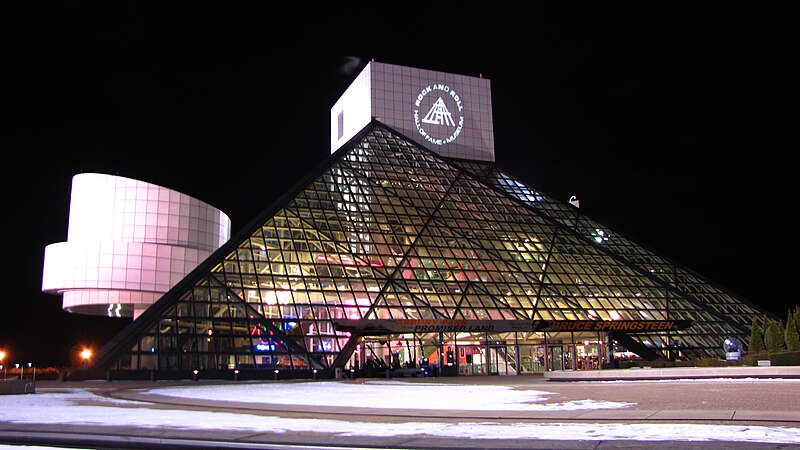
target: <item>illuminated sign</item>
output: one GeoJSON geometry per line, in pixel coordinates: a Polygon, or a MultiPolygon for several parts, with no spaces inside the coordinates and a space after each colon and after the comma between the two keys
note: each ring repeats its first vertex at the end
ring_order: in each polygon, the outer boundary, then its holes
{"type": "Polygon", "coordinates": [[[330,122],[331,152],[335,152],[374,120],[387,126],[442,156],[469,160],[494,161],[494,139],[490,81],[481,77],[475,77],[382,63],[372,61],[365,66],[331,109],[330,122]]]}
{"type": "Polygon", "coordinates": [[[122,317],[122,311],[123,305],[121,304],[115,304],[111,303],[113,304],[109,304],[107,311],[108,317],[122,317]]]}
{"type": "Polygon", "coordinates": [[[374,335],[408,333],[450,332],[463,333],[531,332],[570,332],[581,331],[598,332],[602,331],[629,332],[675,331],[687,328],[693,323],[689,320],[613,320],[609,321],[593,320],[573,320],[555,321],[537,320],[533,321],[523,320],[464,320],[442,319],[340,319],[333,321],[334,327],[339,330],[353,332],[362,335],[374,335]]]}
{"type": "Polygon", "coordinates": [[[403,333],[452,332],[466,333],[475,332],[511,332],[516,331],[521,332],[530,331],[535,322],[520,320],[480,320],[436,319],[363,319],[349,320],[342,319],[334,321],[334,326],[338,329],[346,331],[354,331],[361,335],[403,333]]]}
{"type": "Polygon", "coordinates": [[[419,134],[427,141],[435,145],[442,145],[452,143],[460,134],[464,126],[464,107],[463,102],[456,90],[445,84],[431,84],[422,89],[415,98],[413,113],[414,123],[419,134]],[[420,111],[428,111],[421,117],[420,111]]]}
{"type": "Polygon", "coordinates": [[[275,349],[275,345],[273,344],[260,343],[255,345],[255,351],[260,352],[273,352],[275,349]]]}
{"type": "Polygon", "coordinates": [[[679,320],[671,321],[647,320],[630,320],[608,321],[595,321],[587,320],[585,321],[552,321],[545,331],[625,331],[630,332],[653,331],[673,331],[688,328],[692,321],[679,320]]]}

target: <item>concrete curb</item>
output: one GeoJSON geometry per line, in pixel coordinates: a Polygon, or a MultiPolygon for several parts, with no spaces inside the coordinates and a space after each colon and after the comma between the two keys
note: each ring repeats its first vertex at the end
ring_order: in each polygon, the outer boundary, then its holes
{"type": "Polygon", "coordinates": [[[569,371],[547,372],[543,377],[549,381],[603,381],[626,380],[664,380],[687,379],[720,378],[800,378],[800,366],[772,366],[760,367],[755,366],[751,367],[690,367],[668,368],[648,368],[610,369],[599,371],[569,371]]]}

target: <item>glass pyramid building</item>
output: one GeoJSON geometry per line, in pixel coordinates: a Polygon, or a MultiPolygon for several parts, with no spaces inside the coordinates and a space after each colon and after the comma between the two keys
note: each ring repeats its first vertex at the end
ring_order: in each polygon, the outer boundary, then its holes
{"type": "Polygon", "coordinates": [[[186,377],[188,373],[211,378],[330,378],[352,371],[411,373],[427,365],[447,374],[486,374],[608,367],[616,358],[687,359],[724,356],[722,341],[734,337],[746,343],[752,318],[766,312],[686,268],[630,240],[588,216],[571,204],[554,200],[490,162],[443,158],[381,122],[372,122],[181,281],[102,349],[91,371],[118,378],[130,376],[186,377]]]}

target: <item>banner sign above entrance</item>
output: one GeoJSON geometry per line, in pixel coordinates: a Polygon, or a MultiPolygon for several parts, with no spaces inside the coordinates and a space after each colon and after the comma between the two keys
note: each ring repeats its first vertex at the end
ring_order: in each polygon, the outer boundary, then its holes
{"type": "Polygon", "coordinates": [[[621,320],[615,321],[567,320],[563,321],[491,320],[426,319],[340,319],[332,321],[336,330],[352,332],[359,335],[380,335],[410,333],[489,333],[512,332],[572,332],[587,331],[594,332],[609,331],[634,333],[639,332],[666,331],[681,330],[690,327],[693,321],[687,320],[661,321],[657,320],[621,320]]]}
{"type": "Polygon", "coordinates": [[[629,332],[666,331],[673,331],[680,330],[690,327],[693,321],[689,320],[657,321],[659,320],[630,320],[596,321],[587,320],[583,321],[549,321],[549,325],[542,331],[556,332],[563,331],[606,331],[629,332]]]}
{"type": "Polygon", "coordinates": [[[380,335],[384,334],[440,332],[449,333],[470,333],[474,332],[483,333],[488,332],[492,333],[501,332],[521,332],[538,331],[532,329],[534,322],[522,320],[469,320],[447,319],[402,319],[350,320],[341,319],[333,321],[334,327],[340,330],[355,332],[360,335],[380,335]]]}

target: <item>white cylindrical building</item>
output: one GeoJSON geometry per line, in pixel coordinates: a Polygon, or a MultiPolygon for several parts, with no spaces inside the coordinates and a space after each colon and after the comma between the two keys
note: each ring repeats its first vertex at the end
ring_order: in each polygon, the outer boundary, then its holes
{"type": "Polygon", "coordinates": [[[136,317],[230,238],[231,224],[227,215],[218,209],[187,195],[156,185],[128,178],[94,173],[73,176],[67,241],[51,244],[45,248],[42,291],[63,296],[63,310],[76,313],[117,317],[136,317]]]}

